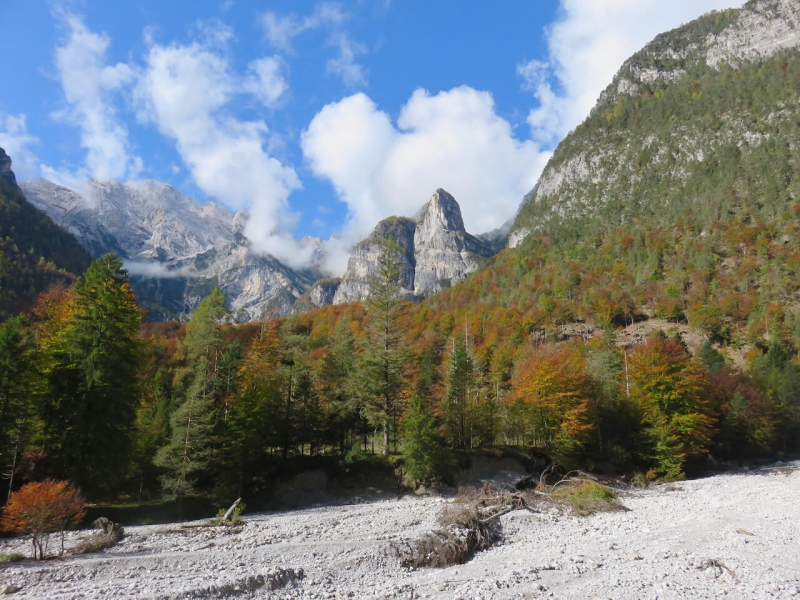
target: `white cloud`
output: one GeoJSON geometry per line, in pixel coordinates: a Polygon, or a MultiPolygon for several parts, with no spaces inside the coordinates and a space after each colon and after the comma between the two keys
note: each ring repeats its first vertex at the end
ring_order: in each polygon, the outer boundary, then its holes
{"type": "Polygon", "coordinates": [[[123,266],[131,276],[139,276],[155,278],[165,278],[165,279],[182,277],[190,274],[190,270],[186,268],[171,269],[161,263],[155,262],[148,262],[123,260],[123,266]]]}
{"type": "Polygon", "coordinates": [[[534,139],[549,146],[554,145],[587,116],[602,92],[626,59],[645,45],[658,34],[692,20],[711,10],[729,8],[733,0],[674,0],[668,3],[661,0],[561,0],[560,18],[547,29],[548,55],[547,62],[531,61],[519,65],[518,71],[539,102],[539,106],[531,111],[528,120],[534,139]]]}
{"type": "Polygon", "coordinates": [[[294,38],[307,31],[329,26],[341,24],[344,20],[345,16],[339,4],[330,2],[322,2],[317,4],[312,14],[305,17],[300,17],[294,13],[282,16],[272,11],[267,11],[261,14],[261,22],[267,41],[278,49],[287,52],[291,51],[294,38]]]}
{"type": "Polygon", "coordinates": [[[336,58],[330,59],[326,64],[327,72],[339,76],[348,87],[356,87],[360,85],[366,85],[366,74],[364,68],[355,61],[356,56],[367,52],[366,47],[361,44],[355,43],[344,32],[331,37],[330,43],[338,48],[339,54],[336,58]]]}
{"type": "Polygon", "coordinates": [[[27,128],[26,116],[22,114],[16,116],[0,113],[0,145],[12,159],[12,167],[16,176],[19,181],[26,181],[40,175],[40,166],[38,160],[29,147],[39,143],[38,138],[29,134],[27,128]]]}
{"type": "Polygon", "coordinates": [[[275,106],[289,87],[281,73],[282,65],[281,59],[276,56],[260,58],[250,63],[248,70],[248,75],[244,82],[244,89],[254,95],[266,106],[271,108],[275,106]]]}
{"type": "Polygon", "coordinates": [[[78,181],[87,177],[117,179],[134,178],[142,170],[142,160],[131,151],[127,130],[120,120],[114,107],[114,94],[133,82],[135,75],[129,64],[106,65],[106,54],[111,42],[108,35],[91,32],[78,16],[58,11],[57,16],[66,32],[66,38],[56,50],[55,63],[57,73],[64,95],[65,107],[54,115],[58,119],[66,121],[78,127],[81,133],[81,146],[86,152],[84,167],[75,173],[43,166],[43,174],[49,178],[69,183],[75,187],[78,181]]]}
{"type": "Polygon", "coordinates": [[[464,86],[432,96],[424,90],[416,90],[401,111],[396,124],[364,94],[357,94],[326,106],[315,117],[302,137],[303,151],[315,174],[330,180],[349,210],[349,223],[342,239],[326,244],[326,250],[332,255],[328,267],[335,271],[343,268],[348,246],[368,233],[380,219],[393,215],[412,216],[439,186],[454,194],[461,207],[467,229],[476,233],[496,228],[514,214],[522,198],[534,185],[549,155],[532,142],[517,140],[508,122],[497,115],[491,94],[464,86]]]}
{"type": "Polygon", "coordinates": [[[366,73],[362,65],[356,63],[356,57],[367,53],[367,48],[363,45],[353,41],[341,27],[347,17],[340,4],[332,2],[322,2],[317,4],[313,12],[304,18],[294,13],[282,16],[272,11],[261,13],[261,22],[267,41],[277,49],[291,54],[294,39],[305,32],[318,29],[327,29],[331,31],[327,41],[328,45],[337,49],[338,55],[326,61],[326,72],[340,77],[345,85],[351,88],[366,84],[366,73]]]}
{"type": "MultiPolygon", "coordinates": [[[[244,231],[257,251],[268,252],[291,266],[307,265],[312,256],[284,231],[293,225],[295,217],[290,210],[287,198],[292,191],[300,187],[300,182],[294,170],[268,154],[269,130],[263,121],[243,121],[233,116],[228,109],[231,102],[242,92],[253,92],[254,81],[259,84],[260,98],[269,101],[277,99],[280,86],[270,79],[270,63],[258,61],[252,67],[251,78],[242,80],[233,73],[222,49],[207,41],[183,45],[174,43],[169,45],[151,44],[136,92],[140,119],[156,125],[162,134],[173,140],[196,186],[235,210],[245,209],[251,214],[244,231]]],[[[218,35],[206,39],[220,39],[218,35]]]]}

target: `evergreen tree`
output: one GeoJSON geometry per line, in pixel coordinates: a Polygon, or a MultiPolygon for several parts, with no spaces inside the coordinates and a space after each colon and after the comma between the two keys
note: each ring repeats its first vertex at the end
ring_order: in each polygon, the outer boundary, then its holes
{"type": "Polygon", "coordinates": [[[9,488],[13,488],[13,479],[26,432],[30,430],[30,419],[33,407],[32,402],[36,379],[33,344],[25,329],[24,320],[20,317],[13,317],[6,322],[0,325],[0,461],[1,465],[8,468],[9,488]]]}
{"type": "Polygon", "coordinates": [[[399,318],[399,308],[400,248],[396,240],[386,239],[382,244],[378,270],[370,283],[370,296],[367,302],[367,327],[368,339],[362,352],[361,381],[365,395],[365,413],[370,423],[381,429],[383,441],[382,453],[388,456],[390,445],[390,432],[396,432],[404,387],[404,372],[405,355],[402,344],[403,338],[399,318]]]}
{"type": "Polygon", "coordinates": [[[209,466],[213,454],[215,439],[215,411],[218,398],[215,393],[218,385],[219,368],[224,346],[220,329],[229,312],[225,306],[225,298],[216,287],[209,296],[201,302],[188,324],[183,347],[192,372],[192,382],[187,391],[187,398],[172,416],[170,421],[172,434],[170,442],[157,452],[154,463],[167,471],[162,477],[162,486],[167,496],[182,499],[196,493],[198,479],[209,466]]]}
{"type": "Polygon", "coordinates": [[[268,449],[281,446],[283,421],[278,417],[283,414],[284,406],[283,383],[283,366],[280,361],[279,339],[275,328],[265,324],[258,339],[253,343],[244,356],[238,375],[238,391],[232,399],[227,426],[228,442],[222,449],[223,478],[230,481],[230,486],[240,497],[248,471],[264,457],[268,449]]]}
{"type": "Polygon", "coordinates": [[[447,400],[448,427],[451,434],[452,443],[454,447],[464,449],[471,447],[472,433],[471,394],[475,394],[474,383],[474,362],[468,350],[463,336],[457,336],[453,340],[453,347],[450,358],[447,400]]]}
{"type": "Polygon", "coordinates": [[[84,490],[111,489],[121,477],[130,455],[131,440],[139,397],[138,373],[141,362],[141,350],[138,336],[141,316],[120,259],[110,253],[94,262],[75,285],[63,326],[56,334],[48,350],[48,400],[44,414],[51,445],[60,462],[60,469],[64,476],[80,484],[84,490]]]}
{"type": "Polygon", "coordinates": [[[404,467],[409,476],[418,482],[427,483],[436,475],[440,467],[442,453],[439,445],[433,418],[430,413],[430,409],[422,398],[416,396],[411,403],[404,424],[404,433],[402,454],[404,459],[404,467]]]}

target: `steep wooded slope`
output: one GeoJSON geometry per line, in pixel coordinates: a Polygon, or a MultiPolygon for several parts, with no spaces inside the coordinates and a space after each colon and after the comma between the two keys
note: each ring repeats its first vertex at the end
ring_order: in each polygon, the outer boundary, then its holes
{"type": "Polygon", "coordinates": [[[11,158],[0,147],[0,321],[23,309],[42,291],[53,283],[68,282],[87,268],[90,262],[89,255],[73,236],[54,224],[52,220],[29,203],[18,186],[13,172],[11,158]]]}

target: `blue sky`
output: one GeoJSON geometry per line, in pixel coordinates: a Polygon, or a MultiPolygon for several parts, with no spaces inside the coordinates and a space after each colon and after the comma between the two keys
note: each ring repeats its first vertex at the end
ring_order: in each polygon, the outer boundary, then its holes
{"type": "Polygon", "coordinates": [[[532,188],[557,142],[583,119],[624,60],[657,34],[714,9],[730,7],[730,0],[499,0],[493,3],[450,0],[357,0],[334,2],[216,0],[195,2],[6,0],[0,4],[6,50],[0,56],[0,144],[10,152],[20,180],[41,176],[79,190],[89,176],[135,182],[150,178],[167,182],[201,202],[213,198],[233,210],[251,213],[246,232],[257,250],[271,253],[295,267],[310,259],[297,240],[307,234],[325,239],[331,273],[341,272],[352,244],[367,234],[379,219],[394,214],[413,215],[438,186],[446,188],[460,201],[468,230],[476,233],[493,229],[512,217],[523,195],[532,188]]]}

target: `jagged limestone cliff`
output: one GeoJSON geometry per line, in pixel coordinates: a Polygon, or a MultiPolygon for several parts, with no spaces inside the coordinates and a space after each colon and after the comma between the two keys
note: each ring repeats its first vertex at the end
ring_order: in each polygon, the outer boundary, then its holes
{"type": "Polygon", "coordinates": [[[334,296],[333,303],[337,304],[365,299],[369,296],[370,281],[377,271],[382,251],[382,240],[389,238],[396,240],[401,248],[400,262],[401,272],[398,284],[404,297],[426,297],[462,280],[469,274],[478,270],[493,253],[491,248],[465,231],[460,208],[454,197],[444,190],[438,189],[413,220],[401,217],[392,217],[380,222],[369,237],[356,245],[349,261],[347,270],[334,296]]]}
{"type": "Polygon", "coordinates": [[[333,303],[338,304],[362,300],[369,296],[370,282],[377,272],[383,249],[383,240],[394,239],[400,247],[399,263],[400,275],[398,282],[401,291],[406,297],[410,297],[414,291],[416,261],[414,251],[415,222],[405,217],[389,217],[378,224],[370,235],[355,246],[348,262],[348,267],[334,296],[333,303]]]}
{"type": "Polygon", "coordinates": [[[50,218],[39,211],[27,201],[17,183],[12,167],[12,159],[0,147],[0,321],[30,306],[37,294],[54,284],[70,283],[75,276],[80,274],[90,265],[90,257],[74,237],[56,225],[50,218]]]}

